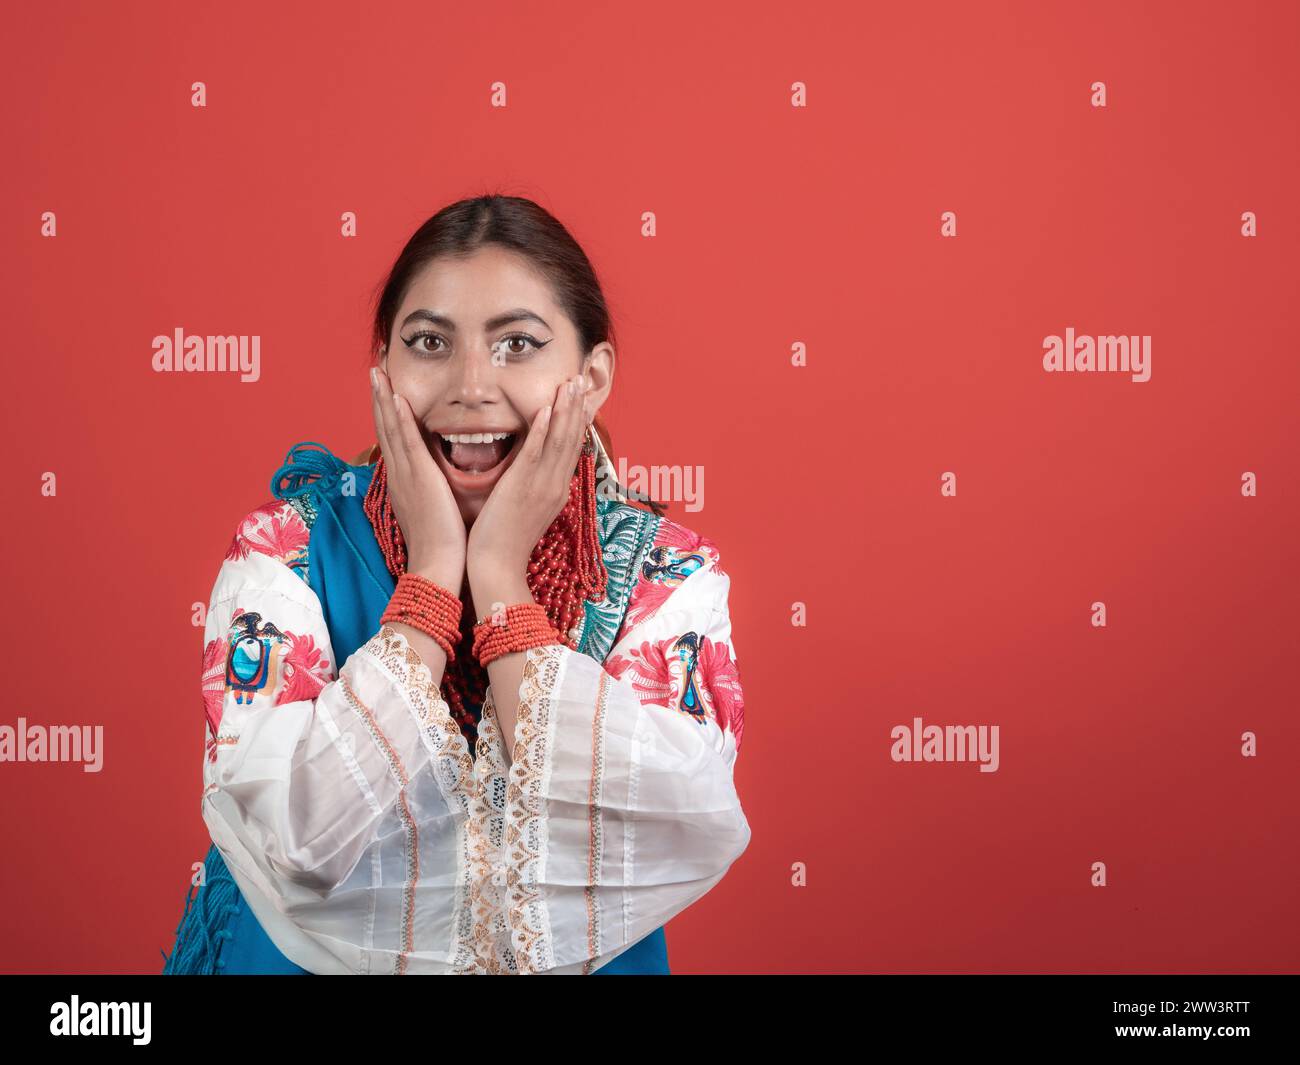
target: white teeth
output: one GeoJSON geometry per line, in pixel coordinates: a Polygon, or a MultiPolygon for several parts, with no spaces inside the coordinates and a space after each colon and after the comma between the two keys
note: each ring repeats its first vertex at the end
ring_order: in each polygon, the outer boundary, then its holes
{"type": "Polygon", "coordinates": [[[502,432],[500,433],[441,434],[444,440],[451,443],[481,444],[505,439],[515,434],[502,432]]]}

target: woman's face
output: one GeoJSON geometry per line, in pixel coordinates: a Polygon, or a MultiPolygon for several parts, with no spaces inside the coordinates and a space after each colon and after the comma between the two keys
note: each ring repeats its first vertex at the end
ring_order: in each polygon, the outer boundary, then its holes
{"type": "Polygon", "coordinates": [[[380,361],[396,392],[408,400],[429,450],[447,478],[468,526],[472,523],[496,483],[514,459],[538,411],[551,404],[561,383],[583,372],[592,389],[587,394],[589,416],[593,416],[607,398],[612,384],[614,348],[601,342],[584,358],[574,325],[555,303],[547,281],[533,272],[526,258],[508,249],[487,245],[464,259],[441,258],[430,263],[410,284],[380,361]],[[493,444],[451,443],[443,436],[470,433],[510,433],[514,436],[493,444]]]}

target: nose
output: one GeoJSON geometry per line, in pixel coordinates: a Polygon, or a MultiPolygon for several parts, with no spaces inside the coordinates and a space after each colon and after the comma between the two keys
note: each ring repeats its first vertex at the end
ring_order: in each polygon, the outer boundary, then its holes
{"type": "Polygon", "coordinates": [[[450,400],[474,407],[493,400],[497,391],[496,368],[492,363],[491,354],[483,345],[472,345],[466,347],[457,359],[451,383],[450,400]]]}

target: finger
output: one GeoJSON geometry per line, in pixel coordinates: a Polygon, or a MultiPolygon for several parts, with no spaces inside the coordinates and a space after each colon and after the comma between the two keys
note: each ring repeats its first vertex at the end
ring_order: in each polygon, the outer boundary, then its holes
{"type": "Polygon", "coordinates": [[[543,405],[536,414],[527,434],[516,462],[534,466],[544,457],[544,445],[552,415],[552,405],[543,405]]]}
{"type": "Polygon", "coordinates": [[[563,386],[559,406],[554,414],[548,440],[557,472],[562,472],[566,478],[572,474],[581,448],[581,440],[583,428],[584,396],[579,390],[582,386],[580,376],[572,379],[563,386]]]}
{"type": "Polygon", "coordinates": [[[385,453],[391,476],[396,476],[400,482],[409,475],[409,462],[402,443],[397,408],[390,380],[384,370],[377,370],[379,385],[379,405],[386,444],[385,453]]]}
{"type": "Polygon", "coordinates": [[[409,469],[413,475],[427,473],[428,466],[433,464],[433,459],[417,426],[414,413],[406,397],[396,396],[396,416],[399,446],[405,456],[409,469]]]}
{"type": "Polygon", "coordinates": [[[372,406],[372,411],[377,439],[380,446],[382,455],[387,456],[391,450],[387,440],[381,406],[380,384],[378,376],[380,372],[377,368],[372,368],[371,372],[372,406]]]}
{"type": "Polygon", "coordinates": [[[544,438],[541,442],[541,451],[538,457],[537,476],[544,479],[554,477],[559,473],[558,451],[559,428],[567,400],[568,379],[558,385],[550,407],[548,420],[545,426],[544,438]]]}

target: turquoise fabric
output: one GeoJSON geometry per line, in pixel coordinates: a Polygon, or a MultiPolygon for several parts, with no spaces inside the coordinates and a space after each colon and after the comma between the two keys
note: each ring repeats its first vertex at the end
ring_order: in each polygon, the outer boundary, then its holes
{"type": "MultiPolygon", "coordinates": [[[[311,519],[306,578],[321,602],[337,664],[342,664],[376,632],[396,583],[388,569],[362,505],[374,467],[347,465],[327,451],[301,451],[310,445],[297,445],[271,483],[277,498],[290,499],[311,519]],[[303,474],[315,475],[309,483],[303,474]]],[[[167,957],[164,974],[209,973],[232,974],[311,974],[288,959],[270,939],[243,898],[214,844],[205,858],[205,884],[188,900],[171,957],[167,957]]],[[[654,524],[640,525],[611,509],[619,505],[598,500],[601,517],[601,539],[612,584],[631,580],[652,536],[654,524]]],[[[669,975],[665,933],[662,926],[593,974],[598,975],[669,975]]],[[[601,607],[590,603],[581,649],[602,661],[627,602],[612,607],[609,600],[601,607]]]]}

